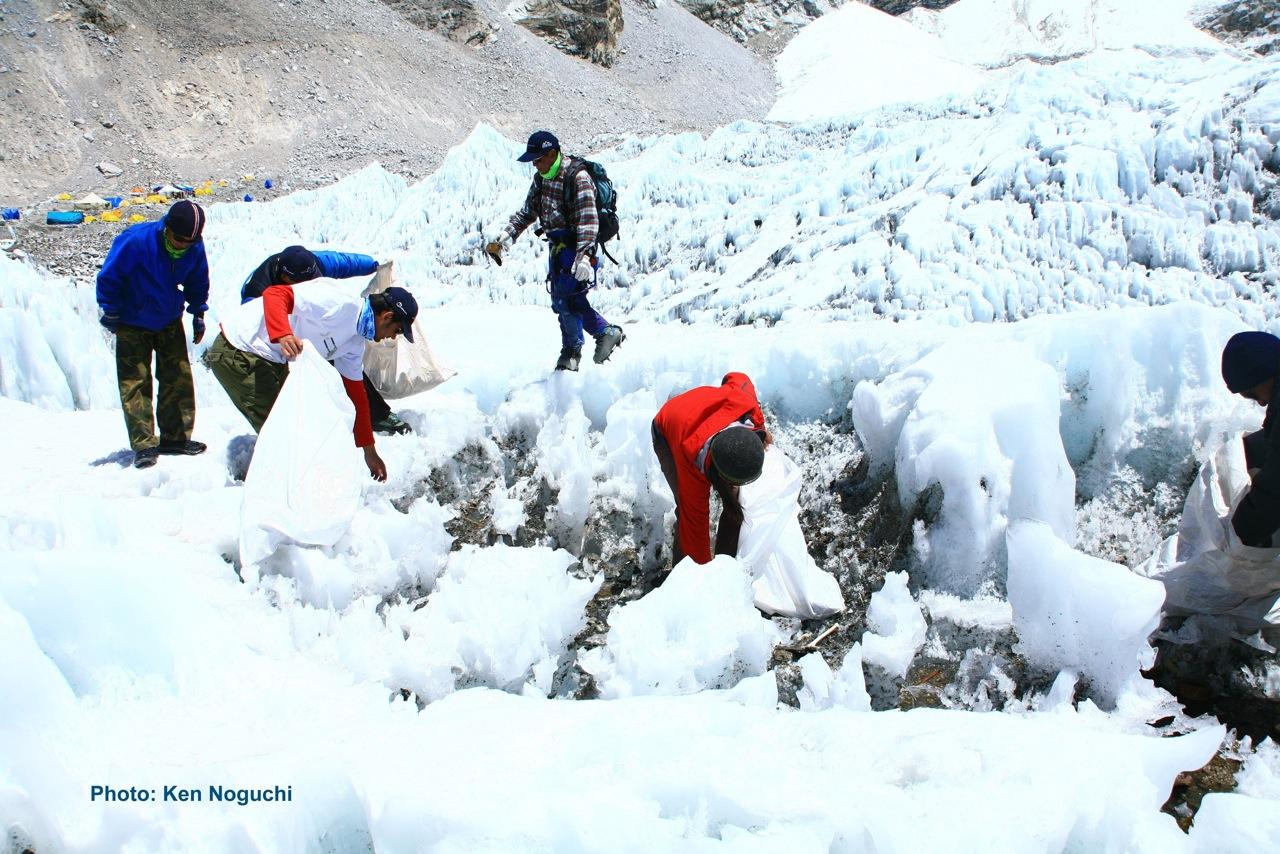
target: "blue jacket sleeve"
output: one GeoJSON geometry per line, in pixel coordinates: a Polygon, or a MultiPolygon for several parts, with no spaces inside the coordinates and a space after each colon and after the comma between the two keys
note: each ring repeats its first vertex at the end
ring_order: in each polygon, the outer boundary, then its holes
{"type": "Polygon", "coordinates": [[[208,311],[207,301],[210,288],[208,262],[203,242],[199,242],[192,248],[193,252],[197,253],[191,270],[183,282],[183,288],[185,299],[188,305],[187,311],[193,315],[202,315],[208,311]]]}
{"type": "Polygon", "coordinates": [[[365,275],[370,275],[376,272],[378,265],[377,260],[370,256],[362,254],[331,251],[319,251],[314,253],[324,276],[329,278],[342,279],[365,275]]]}
{"type": "Polygon", "coordinates": [[[100,310],[107,315],[119,315],[120,307],[120,293],[127,277],[130,265],[129,254],[125,248],[126,242],[121,234],[114,241],[96,280],[96,296],[100,310]]]}

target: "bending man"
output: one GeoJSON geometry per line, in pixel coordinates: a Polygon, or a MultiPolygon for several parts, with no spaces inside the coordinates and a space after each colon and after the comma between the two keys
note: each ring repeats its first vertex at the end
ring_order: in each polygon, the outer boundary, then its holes
{"type": "Polygon", "coordinates": [[[739,487],[758,478],[763,468],[764,452],[772,440],[764,425],[764,420],[752,381],[742,372],[727,373],[719,387],[701,386],[671,398],[659,411],[652,424],[653,447],[676,502],[676,528],[673,546],[673,567],[687,555],[699,563],[708,563],[712,558],[710,531],[710,490],[714,487],[723,504],[715,541],[715,554],[736,555],[743,514],[738,498],[739,487]]]}
{"type": "MultiPolygon", "coordinates": [[[[242,303],[261,296],[269,286],[277,284],[295,284],[323,277],[335,279],[344,279],[374,274],[381,265],[372,257],[364,254],[329,251],[313,252],[299,245],[293,245],[265,259],[250,275],[242,287],[242,303]]],[[[367,375],[362,374],[374,431],[386,435],[410,433],[411,427],[392,412],[386,401],[367,375]]]]}
{"type": "Polygon", "coordinates": [[[412,342],[411,325],[419,310],[415,298],[403,288],[392,287],[366,298],[349,294],[332,285],[321,283],[295,289],[291,284],[268,287],[261,298],[244,304],[226,321],[205,359],[232,401],[257,432],[261,430],[288,374],[285,362],[298,356],[307,343],[335,365],[356,411],[354,433],[356,445],[362,449],[371,475],[379,481],[387,479],[386,467],[376,451],[365,388],[361,380],[364,343],[392,338],[401,333],[412,342]]]}

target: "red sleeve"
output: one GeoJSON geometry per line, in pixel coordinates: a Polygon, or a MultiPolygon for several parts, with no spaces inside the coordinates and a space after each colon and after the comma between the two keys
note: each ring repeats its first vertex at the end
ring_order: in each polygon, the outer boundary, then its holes
{"type": "Polygon", "coordinates": [[[700,564],[710,563],[712,557],[710,534],[710,484],[694,465],[678,456],[676,460],[677,478],[677,521],[681,550],[700,564]]]}
{"type": "Polygon", "coordinates": [[[356,415],[353,433],[356,446],[362,448],[374,445],[374,439],[371,418],[367,394],[362,380],[352,380],[342,376],[342,381],[347,394],[355,406],[356,415]]]}
{"type": "Polygon", "coordinates": [[[288,319],[294,308],[294,294],[292,285],[272,285],[265,290],[262,297],[264,317],[269,340],[274,343],[284,336],[294,334],[288,319]]]}

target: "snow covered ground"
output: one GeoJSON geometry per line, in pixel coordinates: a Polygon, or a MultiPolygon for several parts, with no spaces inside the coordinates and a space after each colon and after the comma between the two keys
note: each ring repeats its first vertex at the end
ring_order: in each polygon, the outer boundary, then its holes
{"type": "Polygon", "coordinates": [[[946,46],[984,10],[1034,6],[963,0],[918,30],[852,6],[818,21],[782,56],[776,124],[736,123],[711,135],[632,139],[598,155],[619,183],[624,235],[594,303],[629,336],[610,363],[570,375],[548,373],[559,345],[543,284],[543,250],[527,235],[498,269],[477,250],[522,199],[529,175],[512,161],[519,145],[481,126],[436,175],[412,187],[374,167],[320,191],[212,210],[206,237],[214,277],[210,321],[236,304],[239,284],[260,258],[294,241],[394,258],[399,282],[418,294],[433,347],[458,378],[396,405],[416,433],[378,441],[391,477],[367,486],[347,534],[331,548],[282,547],[242,585],[237,546],[250,430],[197,360],[198,437],[209,453],[129,468],[108,346],[97,327],[91,283],[59,280],[0,257],[0,467],[0,549],[0,827],[38,850],[386,850],[1212,851],[1273,849],[1280,826],[1280,755],[1272,743],[1245,749],[1236,793],[1209,795],[1188,837],[1160,810],[1178,773],[1203,766],[1225,737],[1215,721],[1178,716],[1175,700],[1140,677],[1163,594],[1159,585],[1080,550],[1136,527],[1124,513],[1098,516],[1099,501],[1132,479],[1176,494],[1214,443],[1260,419],[1217,378],[1221,343],[1245,326],[1278,331],[1280,61],[1247,57],[1186,32],[1179,7],[1148,5],[1148,38],[1120,43],[1112,17],[1089,18],[1108,37],[1083,49],[1071,31],[1019,45],[1011,63],[946,46]],[[615,609],[601,644],[577,656],[589,602],[604,585],[598,519],[621,517],[639,571],[653,568],[673,504],[648,443],[648,419],[669,395],[733,370],[752,376],[781,443],[814,422],[855,434],[871,477],[893,477],[905,513],[941,486],[936,515],[914,523],[910,579],[891,573],[867,609],[868,633],[840,659],[802,658],[798,710],[781,704],[770,653],[795,627],[759,616],[737,561],[680,567],[656,593],[615,609]],[[870,711],[867,674],[905,671],[940,622],[1017,633],[1019,655],[1057,677],[983,714],[956,710],[870,711]],[[903,68],[964,67],[948,84],[871,101],[849,81],[877,78],[882,92],[895,91],[871,47],[891,43],[903,68]],[[291,792],[286,803],[211,804],[210,787],[291,792]],[[789,95],[790,73],[829,85],[818,105],[789,95]],[[496,536],[454,550],[456,526],[475,518],[496,536]],[[574,662],[594,677],[601,700],[575,702],[574,662]],[[146,801],[105,801],[92,786],[145,791],[146,801]],[[1169,714],[1183,736],[1160,739],[1147,722],[1169,714]],[[201,802],[166,800],[166,787],[200,792],[201,802]]]}

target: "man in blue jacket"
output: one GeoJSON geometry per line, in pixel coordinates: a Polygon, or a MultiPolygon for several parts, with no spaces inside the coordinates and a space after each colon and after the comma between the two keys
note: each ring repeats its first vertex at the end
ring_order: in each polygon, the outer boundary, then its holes
{"type": "MultiPolygon", "coordinates": [[[[319,278],[343,279],[374,274],[380,266],[379,262],[369,255],[331,251],[311,251],[300,245],[293,245],[267,258],[248,277],[242,287],[242,304],[261,296],[269,286],[282,284],[291,285],[319,278]]],[[[392,412],[390,407],[366,374],[363,379],[374,431],[386,435],[410,433],[411,427],[392,412]]]]}
{"type": "Polygon", "coordinates": [[[195,411],[194,389],[182,321],[183,305],[192,316],[193,342],[198,344],[204,336],[209,286],[208,264],[202,239],[206,213],[194,202],[183,200],[173,204],[163,220],[132,225],[116,237],[97,278],[97,298],[103,327],[116,335],[116,361],[118,385],[128,435],[137,469],[155,465],[159,454],[195,455],[206,451],[206,445],[192,440],[195,411]],[[152,357],[158,390],[153,411],[152,357]],[[154,433],[158,421],[159,439],[154,433]]]}

